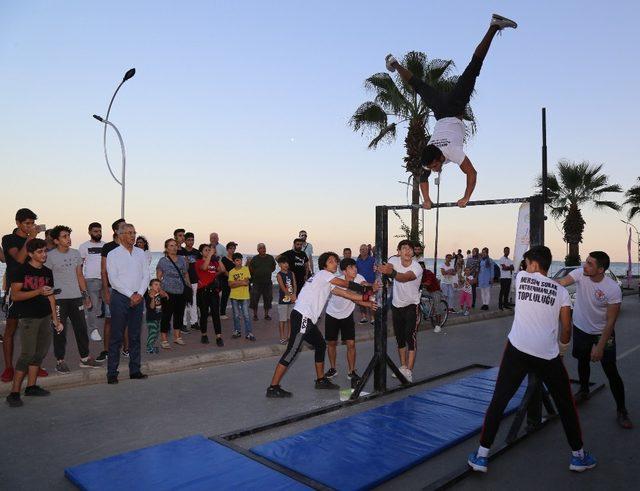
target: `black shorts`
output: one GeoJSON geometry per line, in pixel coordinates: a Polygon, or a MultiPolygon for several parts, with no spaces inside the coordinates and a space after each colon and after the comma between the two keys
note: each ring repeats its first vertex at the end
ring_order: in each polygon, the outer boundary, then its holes
{"type": "MultiPolygon", "coordinates": [[[[574,358],[579,359],[590,358],[592,347],[598,343],[600,339],[600,335],[590,334],[586,333],[574,325],[573,328],[573,343],[572,354],[574,358]]],[[[602,362],[616,361],[616,352],[615,331],[613,331],[603,350],[602,362]]]]}
{"type": "Polygon", "coordinates": [[[328,314],[325,317],[325,341],[337,341],[338,337],[338,333],[341,333],[341,341],[355,340],[355,325],[352,312],[351,315],[343,319],[337,319],[328,314]]]}

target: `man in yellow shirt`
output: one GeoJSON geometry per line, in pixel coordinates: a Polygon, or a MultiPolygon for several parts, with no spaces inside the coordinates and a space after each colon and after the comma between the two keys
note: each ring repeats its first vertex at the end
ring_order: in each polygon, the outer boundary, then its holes
{"type": "Polygon", "coordinates": [[[241,316],[243,317],[245,329],[245,339],[255,341],[256,339],[252,332],[252,326],[249,311],[250,292],[249,287],[251,275],[248,267],[242,265],[243,257],[241,253],[234,253],[232,259],[234,263],[234,267],[228,272],[230,292],[230,297],[233,314],[234,329],[232,337],[237,338],[241,337],[241,316]]]}

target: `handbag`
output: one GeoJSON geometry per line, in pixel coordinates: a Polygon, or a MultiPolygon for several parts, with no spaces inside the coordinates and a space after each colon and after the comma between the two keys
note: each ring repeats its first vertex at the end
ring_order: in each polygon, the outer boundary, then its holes
{"type": "Polygon", "coordinates": [[[183,284],[183,291],[182,296],[185,302],[190,305],[193,303],[193,291],[192,287],[185,282],[183,274],[177,266],[169,256],[166,256],[172,264],[178,273],[180,278],[183,284]]]}

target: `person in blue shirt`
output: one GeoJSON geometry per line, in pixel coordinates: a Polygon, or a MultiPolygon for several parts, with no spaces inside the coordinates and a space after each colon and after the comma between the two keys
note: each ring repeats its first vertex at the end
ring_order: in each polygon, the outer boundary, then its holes
{"type": "Polygon", "coordinates": [[[494,262],[489,256],[489,251],[486,247],[482,249],[479,263],[478,282],[478,289],[480,290],[482,303],[481,310],[488,310],[491,296],[491,287],[494,277],[494,262]]]}
{"type": "MultiPolygon", "coordinates": [[[[359,255],[356,260],[357,273],[364,277],[365,281],[370,284],[375,283],[375,273],[374,269],[375,265],[375,257],[369,253],[369,248],[366,244],[362,244],[359,249],[359,255]]],[[[361,315],[360,323],[365,324],[370,321],[372,324],[374,321],[374,314],[370,309],[360,306],[359,308],[361,315]]]]}

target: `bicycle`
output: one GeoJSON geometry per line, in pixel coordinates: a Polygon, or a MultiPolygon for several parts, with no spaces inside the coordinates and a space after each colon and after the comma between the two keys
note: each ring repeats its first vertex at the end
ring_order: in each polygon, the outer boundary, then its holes
{"type": "Polygon", "coordinates": [[[433,328],[437,331],[444,326],[448,318],[449,310],[448,303],[444,300],[439,292],[430,293],[425,291],[421,291],[420,307],[422,312],[422,316],[424,320],[430,319],[433,328]]]}

